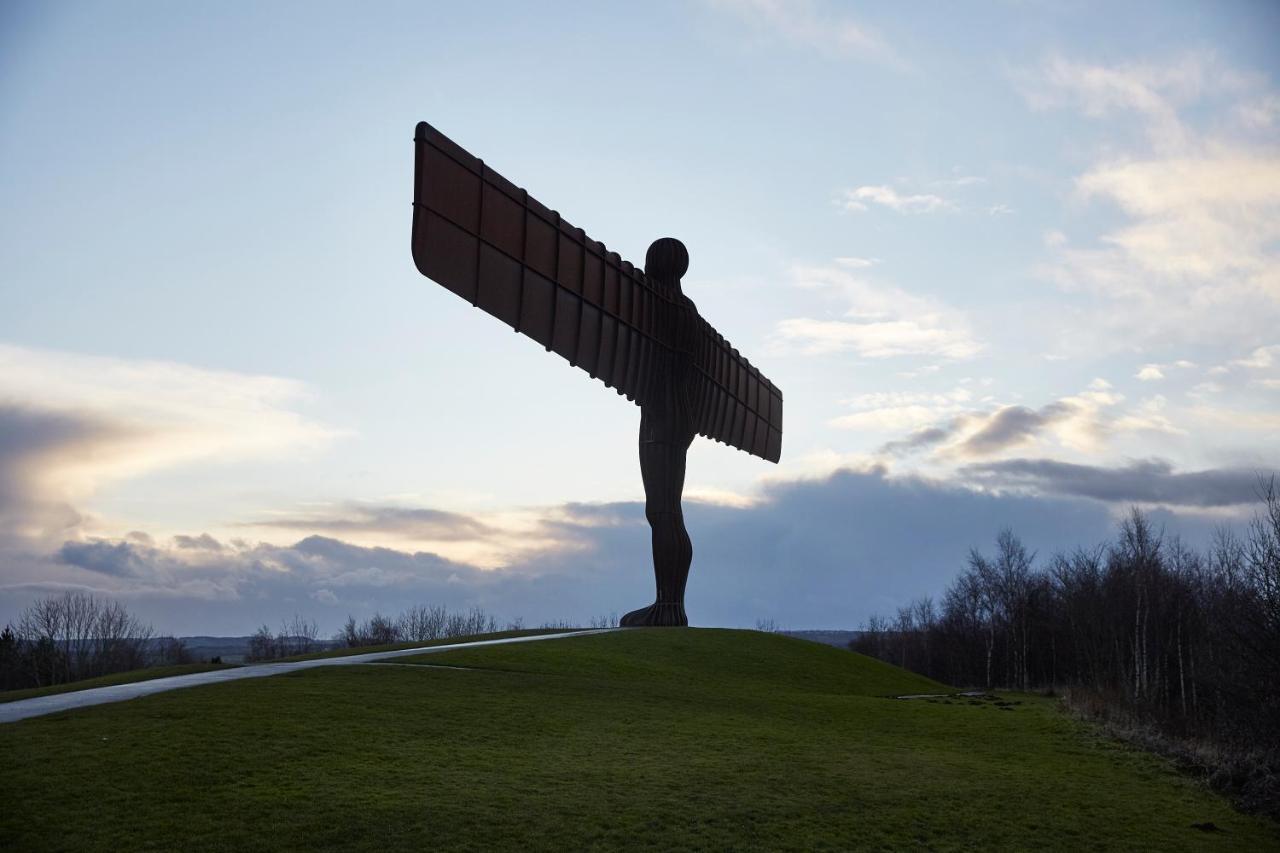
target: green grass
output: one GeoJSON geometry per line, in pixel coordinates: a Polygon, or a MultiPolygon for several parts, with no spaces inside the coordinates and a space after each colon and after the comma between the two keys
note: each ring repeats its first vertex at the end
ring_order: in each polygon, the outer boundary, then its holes
{"type": "Polygon", "coordinates": [[[897,700],[885,696],[942,690],[927,680],[845,651],[770,634],[686,629],[619,633],[424,655],[422,663],[474,667],[481,671],[378,665],[332,668],[190,689],[0,727],[0,849],[173,850],[396,849],[859,849],[1260,850],[1280,848],[1277,827],[1242,815],[1153,756],[1124,749],[1060,713],[1047,698],[1013,696],[997,702],[897,700]],[[1205,834],[1189,826],[1211,820],[1224,831],[1205,834]]]}
{"type": "Polygon", "coordinates": [[[0,692],[0,704],[25,699],[95,688],[150,680],[158,678],[210,671],[236,666],[232,664],[220,664],[194,663],[151,667],[55,685],[6,691],[0,692]]]}
{"type": "MultiPolygon", "coordinates": [[[[233,667],[240,664],[222,664],[194,663],[190,664],[151,667],[55,685],[7,691],[0,691],[0,704],[25,699],[89,689],[233,667]]],[[[262,662],[271,663],[342,657],[360,654],[396,651],[406,649],[524,636],[568,632],[573,629],[523,629],[494,632],[468,636],[361,647],[347,647],[286,657],[262,662]]]]}

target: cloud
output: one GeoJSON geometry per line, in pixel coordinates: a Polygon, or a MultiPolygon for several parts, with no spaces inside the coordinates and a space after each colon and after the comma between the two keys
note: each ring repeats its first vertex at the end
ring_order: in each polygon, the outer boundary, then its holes
{"type": "Polygon", "coordinates": [[[960,473],[987,487],[998,488],[1031,489],[1040,494],[1083,497],[1114,503],[1134,503],[1207,508],[1254,504],[1258,499],[1258,470],[1215,469],[1181,473],[1175,473],[1171,462],[1157,459],[1135,461],[1120,468],[1108,468],[1042,459],[1012,459],[996,462],[965,466],[960,473]]]}
{"type": "Polygon", "coordinates": [[[247,525],[342,534],[356,532],[400,535],[418,539],[452,541],[475,539],[493,535],[496,529],[470,515],[435,509],[348,503],[336,509],[305,515],[286,515],[246,523],[247,525]]]}
{"type": "Polygon", "coordinates": [[[0,345],[0,410],[0,531],[35,539],[63,529],[73,516],[72,505],[87,498],[106,483],[185,463],[214,458],[220,462],[310,451],[324,446],[340,433],[310,420],[293,409],[308,396],[302,384],[278,378],[207,370],[174,363],[118,359],[0,345]]]}
{"type": "Polygon", "coordinates": [[[432,552],[454,561],[485,568],[497,568],[541,550],[571,547],[545,508],[486,512],[481,514],[466,514],[432,508],[349,502],[341,504],[308,507],[305,511],[285,511],[266,514],[238,525],[256,529],[264,536],[274,539],[295,536],[300,533],[342,537],[345,541],[368,546],[379,545],[432,552]]]}
{"type": "Polygon", "coordinates": [[[910,320],[863,322],[795,318],[780,321],[772,338],[774,351],[794,349],[805,355],[819,355],[843,352],[853,352],[863,357],[879,359],[899,356],[922,355],[952,359],[966,359],[976,354],[980,348],[968,335],[910,320]]]}
{"type": "Polygon", "coordinates": [[[1229,366],[1256,369],[1265,369],[1280,363],[1280,345],[1257,347],[1248,357],[1229,362],[1229,366]]]}
{"type": "Polygon", "coordinates": [[[223,546],[215,539],[206,533],[199,536],[178,535],[173,538],[175,546],[182,549],[209,550],[217,551],[222,550],[223,546]]]}
{"type": "Polygon", "coordinates": [[[1160,396],[1145,400],[1134,407],[1122,408],[1125,398],[1114,391],[1106,381],[1097,379],[1086,390],[1050,402],[1038,408],[1013,404],[985,410],[969,410],[917,430],[904,438],[885,443],[879,451],[884,455],[900,457],[929,451],[937,462],[952,462],[993,457],[1037,444],[1046,452],[1055,448],[1086,455],[1101,455],[1112,438],[1124,434],[1186,434],[1163,414],[1165,402],[1160,396]]]}
{"type": "Polygon", "coordinates": [[[1022,94],[1034,109],[1042,110],[1071,105],[1091,118],[1102,118],[1117,114],[1137,114],[1143,118],[1153,143],[1158,147],[1177,146],[1186,143],[1186,132],[1179,115],[1179,108],[1211,96],[1240,95],[1259,85],[1259,81],[1227,67],[1211,52],[1188,53],[1169,63],[1132,62],[1113,65],[1101,65],[1073,60],[1057,55],[1049,57],[1037,72],[1020,74],[1022,94]]]}
{"type": "Polygon", "coordinates": [[[922,450],[942,448],[939,455],[944,458],[979,458],[999,454],[1032,442],[1053,425],[1058,424],[1082,413],[1076,405],[1067,401],[1056,401],[1036,410],[1020,405],[1005,406],[989,412],[969,412],[953,418],[946,423],[917,430],[905,438],[889,442],[880,451],[892,455],[905,455],[922,450]]]}
{"type": "Polygon", "coordinates": [[[779,40],[797,47],[812,49],[829,56],[858,58],[877,62],[900,69],[905,65],[882,36],[848,16],[826,11],[821,4],[805,0],[709,0],[709,6],[735,17],[750,28],[762,39],[779,40]]]}
{"type": "Polygon", "coordinates": [[[834,260],[837,265],[850,269],[862,269],[869,268],[879,263],[879,259],[872,258],[850,257],[837,257],[834,260]]]}
{"type": "Polygon", "coordinates": [[[71,500],[77,494],[71,486],[80,479],[75,472],[101,464],[100,460],[136,447],[146,436],[136,430],[110,423],[94,415],[45,411],[11,403],[0,403],[0,542],[15,539],[54,541],[66,535],[82,521],[82,515],[73,508],[71,500]]]}
{"type": "Polygon", "coordinates": [[[1065,420],[1078,412],[1077,406],[1067,401],[1059,401],[1047,405],[1038,410],[1032,410],[1023,406],[1008,406],[995,412],[976,430],[963,440],[957,449],[960,454],[966,456],[980,456],[993,454],[1024,444],[1048,426],[1065,420]]]}
{"type": "Polygon", "coordinates": [[[1134,377],[1145,382],[1159,381],[1165,379],[1168,371],[1192,369],[1197,366],[1194,362],[1184,359],[1180,359],[1167,363],[1149,363],[1142,365],[1134,377]]]}
{"type": "Polygon", "coordinates": [[[1248,128],[1259,130],[1266,130],[1275,125],[1280,118],[1280,96],[1274,95],[1266,95],[1253,100],[1237,105],[1236,114],[1241,123],[1248,128]]]}
{"type": "Polygon", "coordinates": [[[903,195],[890,186],[864,186],[845,191],[842,203],[843,209],[856,212],[866,211],[868,203],[876,204],[900,213],[926,213],[954,209],[954,204],[942,197],[932,194],[915,194],[903,195]]]}
{"type": "MultiPolygon", "coordinates": [[[[641,502],[548,507],[545,514],[567,546],[534,553],[497,570],[486,570],[428,553],[355,545],[332,537],[310,536],[289,545],[221,541],[218,548],[190,548],[122,539],[67,543],[52,561],[0,589],[0,620],[38,592],[32,584],[78,584],[121,599],[160,629],[240,634],[298,611],[315,617],[330,631],[349,613],[363,618],[376,610],[393,613],[412,603],[443,604],[451,608],[480,606],[504,619],[523,617],[527,625],[560,618],[578,619],[631,608],[651,600],[650,537],[641,502]]],[[[1105,509],[1076,502],[993,495],[919,478],[890,478],[882,468],[769,485],[756,503],[744,506],[690,502],[685,507],[696,555],[689,590],[690,614],[697,625],[750,625],[765,615],[795,627],[854,627],[871,612],[942,587],[961,563],[968,548],[989,538],[1004,524],[1012,525],[1036,547],[1049,550],[1105,536],[1111,524],[1105,509]]]]}
{"type": "Polygon", "coordinates": [[[790,318],[780,321],[769,339],[768,346],[774,353],[796,352],[812,356],[851,351],[862,357],[879,359],[900,356],[929,356],[951,360],[967,359],[981,351],[982,347],[970,330],[966,315],[934,299],[918,296],[888,285],[871,283],[846,264],[835,263],[822,266],[798,265],[791,270],[792,285],[800,288],[817,291],[842,303],[844,319],[790,318]]]}
{"type": "Polygon", "coordinates": [[[1219,119],[1267,85],[1266,81],[1230,70],[1211,55],[1193,55],[1175,64],[1100,66],[1054,58],[1044,64],[1028,97],[1034,108],[1074,106],[1093,118],[1134,116],[1147,133],[1145,146],[1109,141],[1105,155],[1074,180],[1078,199],[1116,208],[1125,220],[1098,233],[1094,242],[1071,244],[1064,238],[1050,247],[1051,259],[1042,272],[1063,289],[1094,294],[1107,303],[1086,317],[1094,340],[1101,338],[1133,345],[1184,341],[1199,344],[1226,344],[1259,339],[1280,323],[1280,153],[1273,141],[1219,119]]]}
{"type": "Polygon", "coordinates": [[[837,417],[829,422],[831,426],[844,429],[857,429],[899,432],[935,422],[944,416],[962,411],[964,407],[972,398],[972,392],[968,388],[960,387],[949,392],[939,393],[899,392],[884,392],[859,395],[845,402],[858,410],[852,414],[837,417]]]}
{"type": "MultiPolygon", "coordinates": [[[[1241,501],[1239,477],[1228,472],[1171,473],[1158,462],[1113,472],[1088,466],[1044,467],[1029,459],[964,468],[963,475],[976,488],[915,476],[892,476],[882,467],[768,484],[755,502],[741,505],[689,502],[684,507],[696,554],[688,593],[691,618],[700,625],[748,625],[767,615],[790,627],[856,627],[866,616],[942,588],[962,564],[966,552],[1009,525],[1042,554],[1099,541],[1111,535],[1114,502],[1147,501],[1196,508],[1235,506],[1241,501]],[[1160,482],[1158,490],[1131,484],[1160,482]]],[[[336,629],[348,613],[363,619],[377,610],[393,614],[413,603],[442,604],[451,608],[481,606],[502,620],[522,617],[527,624],[621,612],[651,600],[650,537],[641,502],[546,507],[542,514],[563,546],[528,552],[499,569],[484,569],[429,552],[359,545],[328,536],[308,536],[289,545],[214,540],[202,534],[161,543],[144,536],[67,542],[51,560],[11,569],[0,595],[0,620],[10,618],[32,597],[52,589],[83,588],[122,599],[134,611],[164,631],[242,634],[296,612],[318,619],[325,631],[336,629]]],[[[1156,520],[1173,522],[1193,543],[1206,541],[1213,525],[1192,515],[1178,519],[1164,512],[1156,520]]]]}
{"type": "Polygon", "coordinates": [[[144,549],[153,554],[156,550],[125,541],[94,540],[87,542],[66,542],[55,555],[58,561],[94,572],[116,577],[141,577],[150,567],[147,554],[139,553],[144,549]]]}

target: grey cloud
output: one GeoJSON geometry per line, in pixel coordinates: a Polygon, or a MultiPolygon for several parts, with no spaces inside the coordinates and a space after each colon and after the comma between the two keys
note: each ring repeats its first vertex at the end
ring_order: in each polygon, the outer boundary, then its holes
{"type": "MultiPolygon", "coordinates": [[[[521,617],[528,624],[622,612],[653,600],[649,532],[640,502],[561,506],[548,521],[570,546],[533,553],[511,567],[487,571],[428,553],[360,546],[316,534],[289,545],[221,543],[221,550],[149,546],[139,541],[72,543],[60,550],[62,581],[82,580],[86,570],[107,581],[145,618],[162,630],[198,625],[201,632],[241,634],[295,612],[312,615],[329,631],[349,612],[362,618],[377,610],[396,613],[409,603],[442,603],[452,608],[481,606],[503,619],[521,617]]],[[[759,504],[744,509],[689,501],[685,510],[696,553],[688,590],[691,618],[701,625],[752,625],[757,618],[771,617],[790,627],[852,627],[872,612],[890,609],[909,597],[938,592],[961,564],[969,547],[986,542],[1002,524],[1012,525],[1035,548],[1050,550],[1105,538],[1111,524],[1105,508],[1090,502],[982,494],[924,479],[892,479],[884,471],[840,472],[825,479],[772,486],[759,504]]],[[[0,601],[0,619],[14,606],[6,593],[0,601]]]]}
{"type": "Polygon", "coordinates": [[[94,540],[87,542],[66,542],[55,555],[58,562],[106,575],[118,577],[139,577],[147,573],[152,565],[147,553],[155,550],[128,541],[112,542],[104,540],[94,540]]]}
{"type": "Polygon", "coordinates": [[[10,470],[17,462],[69,445],[86,442],[110,430],[107,426],[89,418],[58,412],[41,411],[8,403],[0,403],[0,466],[10,470]]]}
{"type": "Polygon", "coordinates": [[[0,401],[0,538],[41,538],[55,542],[78,526],[83,519],[76,510],[46,487],[41,476],[47,467],[60,458],[87,456],[101,445],[129,437],[131,433],[122,427],[82,413],[50,411],[0,401]]]}
{"type": "Polygon", "coordinates": [[[480,538],[493,534],[493,528],[468,515],[435,509],[349,504],[334,514],[311,517],[299,517],[257,520],[245,526],[272,527],[339,534],[355,532],[394,533],[441,541],[453,541],[480,538]]]}
{"type": "MultiPolygon", "coordinates": [[[[297,612],[316,618],[325,631],[335,630],[348,613],[363,619],[377,610],[394,613],[411,603],[443,604],[451,608],[481,606],[502,620],[520,617],[530,626],[557,619],[580,620],[636,607],[653,599],[649,533],[640,502],[560,506],[548,521],[570,546],[533,553],[506,569],[486,570],[427,553],[361,546],[317,534],[288,545],[222,542],[219,549],[147,545],[140,541],[73,543],[60,549],[62,561],[31,567],[19,581],[84,582],[87,573],[162,631],[243,634],[297,612]]],[[[1078,497],[983,492],[923,478],[892,478],[883,471],[840,471],[824,479],[775,484],[750,508],[688,501],[685,512],[696,552],[688,589],[689,612],[695,624],[743,626],[767,616],[791,628],[856,627],[872,612],[887,612],[915,596],[937,594],[962,566],[968,548],[987,544],[1001,527],[1010,526],[1040,554],[1108,540],[1114,528],[1107,504],[1078,497]]],[[[1214,522],[1162,512],[1155,517],[1193,544],[1207,541],[1214,522]]],[[[12,586],[0,590],[0,620],[9,618],[33,596],[12,586]]],[[[1198,504],[1213,505],[1212,493],[1198,504]]]]}
{"type": "MultiPolygon", "coordinates": [[[[221,551],[224,546],[210,535],[206,533],[199,536],[179,535],[172,537],[177,548],[190,550],[204,550],[221,551]]],[[[150,537],[146,537],[145,543],[150,544],[150,537]]]]}
{"type": "Polygon", "coordinates": [[[956,433],[963,421],[959,419],[954,419],[944,426],[928,427],[917,430],[909,434],[907,438],[889,442],[881,447],[880,452],[898,455],[903,455],[937,445],[945,441],[956,433]]]}
{"type": "Polygon", "coordinates": [[[1223,507],[1254,503],[1258,498],[1258,471],[1238,469],[1213,469],[1176,474],[1169,462],[1157,459],[1135,461],[1120,468],[1107,468],[1041,459],[1015,459],[991,463],[964,466],[960,474],[989,486],[1033,489],[1046,494],[1083,497],[1109,502],[1162,504],[1191,507],[1223,507]]]}
{"type": "Polygon", "coordinates": [[[938,446],[956,437],[974,421],[985,419],[981,427],[954,450],[962,457],[976,457],[989,456],[1019,445],[1032,438],[1047,426],[1070,417],[1078,411],[1076,405],[1063,401],[1056,401],[1036,410],[1017,405],[1003,407],[991,413],[977,412],[953,418],[944,425],[928,427],[913,432],[904,439],[889,442],[881,447],[880,452],[895,455],[904,455],[938,446]]]}
{"type": "Polygon", "coordinates": [[[970,456],[990,455],[1025,442],[1046,426],[1070,416],[1076,408],[1068,403],[1058,401],[1047,405],[1036,411],[1022,406],[1009,406],[996,411],[982,428],[964,442],[959,448],[962,454],[970,456]]]}

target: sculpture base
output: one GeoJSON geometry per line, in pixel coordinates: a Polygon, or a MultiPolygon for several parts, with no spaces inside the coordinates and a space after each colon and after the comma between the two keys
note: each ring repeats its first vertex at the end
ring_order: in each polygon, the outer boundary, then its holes
{"type": "Polygon", "coordinates": [[[621,627],[686,627],[688,622],[683,603],[677,602],[656,602],[650,606],[630,612],[623,616],[619,623],[621,627]]]}

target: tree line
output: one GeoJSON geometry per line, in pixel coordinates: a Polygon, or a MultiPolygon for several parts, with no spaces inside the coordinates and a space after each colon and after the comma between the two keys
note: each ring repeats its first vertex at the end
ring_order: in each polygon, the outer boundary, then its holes
{"type": "MultiPolygon", "coordinates": [[[[195,662],[184,642],[171,636],[158,636],[151,626],[134,617],[121,603],[82,592],[68,592],[36,600],[22,612],[15,624],[7,625],[0,633],[0,690],[51,686],[151,666],[195,662]]],[[[330,640],[321,639],[317,622],[297,614],[283,621],[277,631],[264,624],[249,638],[245,656],[247,662],[275,660],[340,647],[366,647],[464,637],[499,631],[498,619],[479,607],[453,611],[443,605],[412,605],[394,617],[378,613],[360,622],[352,616],[330,640]]],[[[614,614],[590,620],[590,627],[615,627],[618,618],[614,614]]],[[[570,629],[578,626],[567,621],[542,624],[543,629],[570,629]]],[[[517,619],[506,624],[504,630],[523,630],[523,620],[517,619]]]]}
{"type": "Polygon", "coordinates": [[[181,641],[169,636],[157,637],[152,627],[133,616],[122,604],[86,593],[69,591],[38,600],[24,610],[15,625],[7,625],[0,633],[0,689],[16,689],[54,685],[126,671],[152,665],[190,662],[190,656],[181,641]]]}
{"type": "MultiPolygon", "coordinates": [[[[498,628],[497,619],[478,607],[452,612],[446,606],[418,604],[408,607],[394,618],[378,612],[361,622],[351,615],[329,643],[320,641],[317,623],[297,615],[283,623],[275,633],[265,624],[250,638],[247,662],[277,659],[333,647],[354,648],[433,640],[496,632],[498,628]]],[[[520,626],[514,622],[508,629],[520,626]]]]}
{"type": "Polygon", "coordinates": [[[999,532],[992,554],[972,549],[963,568],[938,601],[927,597],[909,603],[890,616],[873,616],[850,647],[951,685],[1053,690],[1066,694],[1075,708],[1091,716],[1154,728],[1165,735],[1208,742],[1255,755],[1273,774],[1280,771],[1280,594],[1280,495],[1274,479],[1260,483],[1261,507],[1243,535],[1220,526],[1206,551],[1198,551],[1158,529],[1145,514],[1134,508],[1118,526],[1114,541],[1038,559],[1010,529],[999,532]]]}

